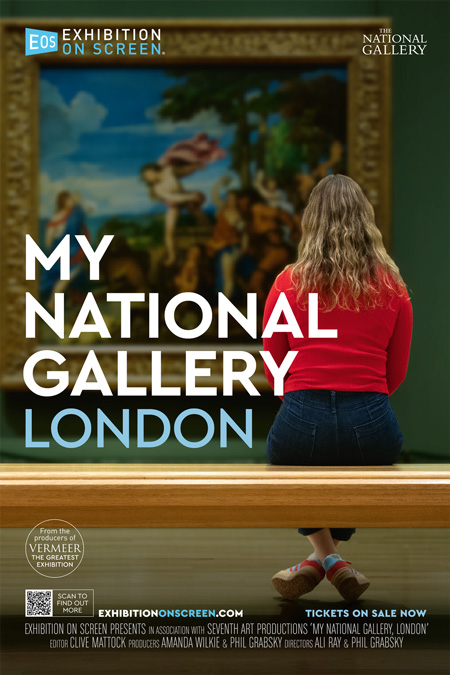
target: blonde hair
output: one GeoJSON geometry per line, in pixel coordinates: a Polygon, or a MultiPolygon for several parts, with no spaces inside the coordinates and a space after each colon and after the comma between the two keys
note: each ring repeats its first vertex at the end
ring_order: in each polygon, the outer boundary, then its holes
{"type": "Polygon", "coordinates": [[[372,307],[382,304],[385,300],[385,290],[391,295],[401,295],[406,289],[398,268],[385,249],[380,231],[376,226],[373,208],[359,185],[347,176],[336,174],[326,176],[312,190],[302,218],[302,236],[299,247],[297,262],[290,266],[292,270],[292,280],[300,301],[306,298],[308,292],[317,292],[323,309],[330,310],[337,306],[346,309],[359,310],[361,306],[372,307]]]}

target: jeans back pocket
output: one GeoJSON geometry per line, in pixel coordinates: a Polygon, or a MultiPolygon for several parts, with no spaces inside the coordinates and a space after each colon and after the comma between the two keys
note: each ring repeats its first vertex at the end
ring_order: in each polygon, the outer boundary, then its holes
{"type": "Polygon", "coordinates": [[[315,444],[317,425],[302,418],[301,413],[301,407],[297,404],[291,405],[284,401],[270,431],[267,446],[267,452],[270,462],[278,464],[301,465],[310,465],[315,444]]]}
{"type": "Polygon", "coordinates": [[[390,465],[397,461],[401,452],[403,441],[403,436],[394,412],[387,398],[384,406],[379,410],[380,414],[375,418],[363,424],[354,426],[354,431],[361,456],[362,463],[365,465],[390,465]]]}

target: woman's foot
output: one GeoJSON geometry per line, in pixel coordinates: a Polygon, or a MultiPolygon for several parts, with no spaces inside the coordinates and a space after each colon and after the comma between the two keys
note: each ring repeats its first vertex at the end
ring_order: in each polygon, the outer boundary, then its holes
{"type": "Polygon", "coordinates": [[[272,582],[276,590],[284,597],[288,599],[293,600],[313,590],[325,576],[325,571],[319,560],[312,560],[308,559],[293,567],[280,571],[272,577],[272,582]]]}
{"type": "Polygon", "coordinates": [[[342,597],[348,602],[354,602],[369,587],[370,583],[367,578],[351,567],[351,565],[348,561],[344,561],[338,554],[331,554],[325,559],[323,564],[329,581],[334,585],[342,597]]]}

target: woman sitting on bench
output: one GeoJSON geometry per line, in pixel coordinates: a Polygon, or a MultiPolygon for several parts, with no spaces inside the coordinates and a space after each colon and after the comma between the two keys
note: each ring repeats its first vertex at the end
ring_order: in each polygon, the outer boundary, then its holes
{"type": "MultiPolygon", "coordinates": [[[[300,466],[387,465],[397,462],[404,438],[388,398],[404,380],[408,362],[412,329],[412,310],[407,290],[397,267],[386,251],[374,218],[374,211],[359,185],[348,176],[331,174],[321,180],[313,190],[302,219],[302,235],[297,262],[287,268],[276,278],[266,302],[264,317],[265,326],[280,293],[285,293],[304,337],[308,334],[308,293],[318,293],[320,329],[337,329],[337,338],[298,338],[287,332],[277,332],[264,340],[264,349],[270,351],[279,366],[288,351],[299,351],[285,379],[284,398],[267,439],[267,455],[271,464],[300,466]]],[[[272,581],[278,592],[286,598],[295,599],[315,588],[325,575],[347,601],[354,601],[368,588],[369,581],[336,553],[339,541],[349,541],[355,529],[315,528],[298,530],[310,540],[314,550],[307,560],[275,574],[272,581]]],[[[273,387],[273,378],[266,367],[266,376],[273,387]]]]}

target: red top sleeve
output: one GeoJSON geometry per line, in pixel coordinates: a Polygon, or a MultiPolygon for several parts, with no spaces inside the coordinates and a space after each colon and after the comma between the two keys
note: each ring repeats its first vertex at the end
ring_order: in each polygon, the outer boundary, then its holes
{"type": "MultiPolygon", "coordinates": [[[[282,363],[286,355],[290,351],[287,333],[280,332],[276,332],[269,338],[263,338],[263,349],[271,354],[278,366],[282,363]]],[[[263,321],[263,330],[264,330],[279,296],[283,289],[277,287],[278,277],[272,287],[267,298],[264,310],[263,321]]],[[[265,373],[267,379],[273,390],[274,387],[274,378],[271,372],[266,365],[264,365],[265,373]]],[[[283,321],[280,318],[280,323],[283,321]]]]}
{"type": "MultiPolygon", "coordinates": [[[[391,394],[398,388],[405,378],[409,359],[412,331],[412,309],[410,300],[406,291],[400,296],[382,306],[356,312],[336,307],[320,319],[338,331],[340,339],[329,341],[325,339],[299,339],[286,332],[275,331],[271,337],[262,338],[264,351],[269,353],[279,367],[290,350],[299,352],[284,379],[284,392],[305,389],[323,389],[349,391],[373,391],[391,394]]],[[[300,310],[291,291],[292,281],[290,271],[285,271],[277,277],[268,295],[263,316],[263,329],[265,329],[280,294],[286,292],[298,323],[307,322],[306,312],[300,310]]],[[[270,386],[274,389],[274,379],[269,369],[265,364],[265,374],[270,386]]],[[[282,315],[278,322],[285,320],[282,315]]]]}
{"type": "Polygon", "coordinates": [[[401,298],[400,303],[400,307],[393,333],[390,339],[387,350],[386,377],[389,396],[398,388],[405,378],[407,370],[409,358],[412,333],[412,308],[410,300],[406,293],[401,298]]]}

